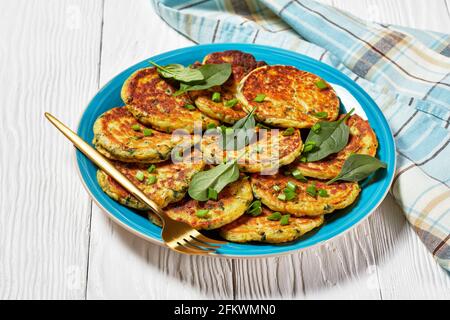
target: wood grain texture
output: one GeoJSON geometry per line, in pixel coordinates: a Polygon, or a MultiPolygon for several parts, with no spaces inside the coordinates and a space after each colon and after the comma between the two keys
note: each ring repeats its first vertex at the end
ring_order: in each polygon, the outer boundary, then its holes
{"type": "Polygon", "coordinates": [[[61,298],[81,299],[85,296],[88,249],[90,201],[79,180],[74,163],[74,149],[43,117],[44,110],[52,112],[71,127],[75,127],[88,99],[97,91],[97,80],[101,13],[98,1],[34,1],[22,0],[18,1],[2,1],[0,13],[0,83],[3,105],[0,109],[0,147],[1,196],[0,209],[0,299],[61,298]]]}
{"type": "MultiPolygon", "coordinates": [[[[184,256],[141,240],[125,231],[106,218],[102,212],[95,206],[93,210],[88,291],[88,298],[138,298],[155,299],[159,298],[200,299],[229,299],[233,298],[232,265],[231,260],[184,256]]],[[[101,84],[105,83],[125,68],[153,55],[180,47],[192,45],[192,43],[163,23],[155,13],[150,5],[150,1],[139,1],[107,0],[105,3],[101,66],[101,84]]]]}

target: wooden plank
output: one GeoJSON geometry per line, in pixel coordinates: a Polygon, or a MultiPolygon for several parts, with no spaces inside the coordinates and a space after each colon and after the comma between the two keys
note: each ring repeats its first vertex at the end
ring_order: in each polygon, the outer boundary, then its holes
{"type": "MultiPolygon", "coordinates": [[[[171,298],[190,299],[233,298],[232,264],[230,260],[201,257],[191,257],[177,254],[142,240],[124,230],[109,220],[95,205],[93,209],[89,271],[88,298],[124,298],[167,299],[171,298]]],[[[131,65],[155,54],[191,44],[190,42],[162,22],[152,9],[148,0],[134,1],[124,1],[114,0],[105,2],[104,22],[101,67],[101,84],[105,83],[116,74],[131,65]]]]}
{"type": "Polygon", "coordinates": [[[2,1],[0,13],[0,86],[4,103],[0,110],[1,144],[0,163],[1,180],[0,225],[0,299],[79,299],[85,296],[90,207],[90,201],[80,182],[74,166],[74,150],[70,143],[43,118],[44,111],[50,111],[74,129],[87,102],[97,89],[97,83],[101,13],[100,1],[83,0],[75,1],[33,1],[23,0],[18,1],[2,1]]]}

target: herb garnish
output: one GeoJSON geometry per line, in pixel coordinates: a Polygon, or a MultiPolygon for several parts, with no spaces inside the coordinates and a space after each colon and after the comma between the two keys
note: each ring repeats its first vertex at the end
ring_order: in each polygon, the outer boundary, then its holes
{"type": "Polygon", "coordinates": [[[141,171],[137,171],[135,175],[135,178],[140,181],[143,181],[144,179],[144,173],[141,171]]]}
{"type": "Polygon", "coordinates": [[[280,225],[288,225],[289,223],[289,221],[290,215],[288,214],[284,215],[283,215],[280,220],[280,225]]]}
{"type": "Polygon", "coordinates": [[[281,219],[282,217],[281,213],[279,212],[274,212],[269,216],[267,218],[268,220],[273,221],[277,221],[281,219]]]}
{"type": "Polygon", "coordinates": [[[302,182],[306,182],[308,181],[303,175],[300,170],[296,169],[292,172],[292,176],[296,179],[302,182]]]}
{"type": "Polygon", "coordinates": [[[314,183],[306,187],[306,193],[313,197],[316,197],[317,193],[317,190],[315,185],[314,183]]]}
{"type": "Polygon", "coordinates": [[[328,185],[338,180],[357,182],[362,180],[369,176],[372,173],[381,168],[385,168],[387,167],[386,163],[368,155],[360,154],[351,154],[346,160],[338,176],[327,182],[328,185]]]}
{"type": "Polygon", "coordinates": [[[201,209],[196,212],[196,216],[200,218],[207,218],[209,211],[210,210],[205,209],[201,209]]]}
{"type": "Polygon", "coordinates": [[[329,115],[328,114],[327,112],[318,112],[314,114],[315,117],[320,118],[325,118],[329,115]]]}
{"type": "Polygon", "coordinates": [[[232,71],[231,64],[227,63],[219,64],[205,64],[197,68],[185,67],[179,64],[172,64],[164,66],[161,66],[152,61],[148,61],[156,67],[159,74],[162,78],[172,79],[180,82],[180,89],[174,93],[175,96],[182,94],[188,91],[209,89],[209,88],[220,85],[227,81],[230,76],[232,71]]]}
{"type": "Polygon", "coordinates": [[[183,65],[179,64],[170,64],[165,66],[161,66],[152,61],[148,61],[157,68],[158,73],[163,77],[169,79],[173,79],[178,81],[187,82],[200,81],[204,80],[204,76],[200,70],[188,67],[184,67],[183,65]]]}
{"type": "Polygon", "coordinates": [[[156,176],[152,176],[154,175],[150,176],[149,176],[146,181],[146,184],[149,185],[156,183],[157,179],[156,176]]]}
{"type": "Polygon", "coordinates": [[[248,208],[246,212],[248,214],[254,216],[259,216],[262,212],[261,201],[257,200],[256,200],[251,203],[251,204],[248,208]]]}
{"type": "Polygon", "coordinates": [[[148,136],[154,135],[153,134],[153,130],[149,128],[145,128],[143,131],[143,135],[147,137],[148,136]]]}
{"type": "Polygon", "coordinates": [[[257,94],[253,101],[256,102],[261,103],[259,102],[263,102],[266,96],[265,94],[257,94]]]}
{"type": "Polygon", "coordinates": [[[221,85],[227,81],[231,74],[232,70],[230,64],[226,63],[222,64],[207,64],[203,65],[197,69],[202,73],[204,79],[200,81],[196,81],[186,82],[181,81],[179,90],[174,93],[175,96],[182,94],[189,91],[199,90],[203,90],[208,89],[212,87],[221,85]]]}
{"type": "Polygon", "coordinates": [[[221,96],[220,92],[214,92],[212,95],[211,100],[214,102],[220,102],[221,98],[221,96]]]}
{"type": "Polygon", "coordinates": [[[305,150],[308,145],[314,145],[314,148],[309,149],[308,147],[309,152],[305,152],[304,156],[308,162],[312,162],[321,160],[331,154],[341,151],[347,144],[349,136],[349,128],[345,123],[350,116],[354,109],[352,109],[347,115],[338,121],[330,122],[320,122],[320,131],[315,132],[311,129],[305,142],[305,150]]]}

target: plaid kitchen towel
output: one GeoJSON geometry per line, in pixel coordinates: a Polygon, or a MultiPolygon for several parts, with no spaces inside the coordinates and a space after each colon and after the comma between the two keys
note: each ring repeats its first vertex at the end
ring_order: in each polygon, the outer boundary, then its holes
{"type": "Polygon", "coordinates": [[[350,14],[312,0],[193,0],[189,1],[167,0],[153,0],[155,10],[168,24],[197,43],[232,42],[243,42],[263,44],[285,48],[314,58],[333,66],[352,78],[366,90],[379,105],[389,122],[397,143],[398,165],[395,178],[391,192],[404,211],[408,220],[426,246],[441,265],[450,272],[450,149],[449,145],[450,97],[450,35],[375,23],[362,20],[350,14]]]}

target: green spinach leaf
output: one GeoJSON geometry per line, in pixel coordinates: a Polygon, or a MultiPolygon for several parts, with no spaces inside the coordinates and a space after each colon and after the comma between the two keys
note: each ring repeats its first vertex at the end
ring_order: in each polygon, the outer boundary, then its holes
{"type": "Polygon", "coordinates": [[[325,158],[329,155],[340,151],[347,145],[349,137],[349,128],[345,123],[353,111],[353,108],[345,117],[337,121],[331,122],[319,122],[320,126],[320,131],[311,130],[305,142],[305,145],[311,144],[315,146],[313,149],[305,154],[306,160],[309,162],[319,161],[325,158]]]}
{"type": "Polygon", "coordinates": [[[327,182],[328,185],[338,180],[357,182],[362,180],[369,176],[372,173],[381,168],[385,168],[387,167],[386,163],[368,155],[360,154],[351,154],[346,160],[338,176],[327,182]]]}
{"type": "Polygon", "coordinates": [[[201,201],[208,201],[208,188],[214,189],[218,194],[225,187],[229,184],[238,180],[239,178],[239,169],[237,163],[237,159],[225,163],[223,163],[209,170],[196,173],[193,178],[189,186],[188,193],[190,197],[196,200],[201,201]]]}
{"type": "Polygon", "coordinates": [[[200,70],[188,67],[184,67],[183,65],[179,64],[170,64],[165,66],[161,66],[157,64],[152,61],[148,61],[156,67],[158,72],[162,77],[166,78],[184,82],[189,82],[200,81],[204,80],[204,76],[200,70]]]}

